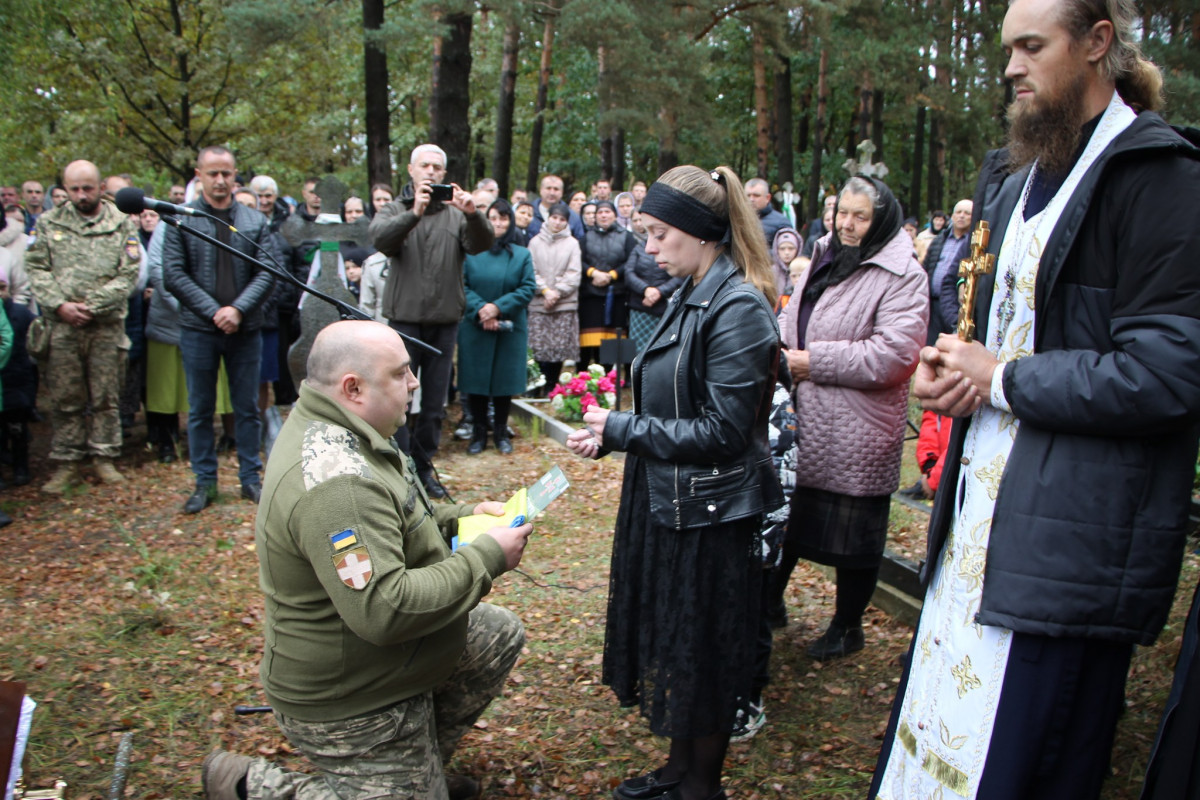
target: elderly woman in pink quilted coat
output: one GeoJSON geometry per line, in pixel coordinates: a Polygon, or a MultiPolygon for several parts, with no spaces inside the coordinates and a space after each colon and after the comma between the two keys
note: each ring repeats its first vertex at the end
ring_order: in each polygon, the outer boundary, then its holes
{"type": "Polygon", "coordinates": [[[768,615],[775,627],[787,624],[783,595],[794,566],[800,557],[837,568],[836,614],[823,635],[807,649],[810,656],[823,661],[863,649],[862,616],[874,590],[886,538],[891,495],[898,487],[910,378],[916,368],[928,321],[927,275],[914,256],[911,238],[903,231],[901,207],[888,187],[878,180],[860,177],[850,179],[839,194],[834,231],[817,242],[811,263],[779,321],[794,386],[799,464],[782,561],[768,591],[768,615]]]}

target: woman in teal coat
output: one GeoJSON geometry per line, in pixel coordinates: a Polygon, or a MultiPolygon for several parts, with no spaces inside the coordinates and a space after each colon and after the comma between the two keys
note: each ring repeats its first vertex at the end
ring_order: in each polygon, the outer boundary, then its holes
{"type": "Polygon", "coordinates": [[[461,394],[468,395],[474,426],[467,453],[477,455],[486,447],[488,402],[494,405],[493,426],[497,450],[504,454],[513,452],[506,427],[512,397],[525,392],[527,383],[527,308],[536,290],[532,259],[527,248],[515,244],[518,235],[511,206],[501,198],[488,207],[488,216],[495,234],[494,244],[489,251],[466,257],[464,265],[465,313],[458,334],[458,388],[461,394]]]}

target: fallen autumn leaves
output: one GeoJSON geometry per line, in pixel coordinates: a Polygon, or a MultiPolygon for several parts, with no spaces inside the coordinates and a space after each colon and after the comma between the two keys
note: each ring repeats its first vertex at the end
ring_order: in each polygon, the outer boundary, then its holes
{"type": "MultiPolygon", "coordinates": [[[[257,684],[262,612],[253,542],[254,506],[230,493],[195,518],[177,513],[192,482],[185,462],[163,467],[139,451],[119,463],[131,481],[118,489],[93,484],[59,501],[27,487],[0,495],[17,522],[4,531],[9,546],[0,570],[0,604],[6,621],[0,678],[26,681],[38,705],[26,767],[27,784],[37,788],[64,777],[74,800],[104,798],[121,732],[135,731],[133,763],[125,796],[140,798],[194,797],[199,795],[199,763],[209,750],[218,747],[277,759],[303,769],[304,759],[280,736],[269,715],[235,716],[234,705],[265,703],[257,684]]],[[[460,502],[505,497],[558,462],[573,486],[538,522],[521,571],[500,579],[489,600],[518,611],[528,628],[528,646],[504,694],[464,742],[451,768],[480,777],[489,797],[552,798],[605,796],[621,778],[655,766],[665,757],[665,742],[649,734],[635,710],[620,709],[599,679],[612,526],[619,491],[620,463],[579,461],[551,441],[517,437],[515,455],[506,459],[491,449],[474,459],[447,436],[439,466],[448,487],[460,502]]],[[[802,647],[819,633],[831,613],[832,586],[818,573],[802,565],[794,577],[788,602],[792,624],[777,633],[767,705],[768,725],[752,742],[732,747],[727,770],[729,795],[744,800],[775,798],[862,798],[866,791],[911,630],[871,610],[866,652],[826,666],[805,658],[802,647]]],[[[1179,623],[1197,578],[1197,558],[1189,554],[1176,614],[1157,647],[1138,650],[1106,798],[1135,798],[1179,644],[1179,623]]],[[[237,486],[232,461],[222,459],[221,479],[227,490],[237,486]]]]}

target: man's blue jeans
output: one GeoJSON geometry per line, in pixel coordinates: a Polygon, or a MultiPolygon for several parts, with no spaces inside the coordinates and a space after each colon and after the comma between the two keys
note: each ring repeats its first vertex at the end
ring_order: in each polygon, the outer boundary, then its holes
{"type": "Polygon", "coordinates": [[[260,434],[260,420],[257,405],[261,350],[261,336],[259,331],[237,333],[228,335],[216,330],[211,332],[180,328],[180,346],[187,383],[189,405],[188,424],[189,455],[197,486],[217,486],[217,458],[215,448],[214,414],[219,366],[223,358],[229,383],[231,404],[235,415],[235,433],[239,463],[239,479],[242,484],[259,482],[262,463],[259,456],[260,434]]]}

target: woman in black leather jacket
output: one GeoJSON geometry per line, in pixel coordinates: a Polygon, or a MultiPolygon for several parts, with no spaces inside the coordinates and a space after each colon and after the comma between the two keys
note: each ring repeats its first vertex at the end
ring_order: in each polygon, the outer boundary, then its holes
{"type": "Polygon", "coordinates": [[[775,288],[761,227],[736,174],[724,166],[711,173],[690,165],[666,172],[648,191],[641,207],[649,236],[645,249],[670,276],[684,278],[649,343],[632,365],[635,412],[618,412],[591,406],[583,416],[587,427],[570,435],[567,446],[584,457],[597,457],[612,449],[628,453],[614,542],[602,677],[624,707],[639,704],[653,733],[671,738],[668,762],[654,772],[625,780],[613,793],[617,799],[716,800],[723,797],[721,771],[740,696],[749,695],[762,573],[758,537],[761,516],[783,502],[768,446],[767,426],[778,360],[779,334],[772,312],[775,288]]]}

